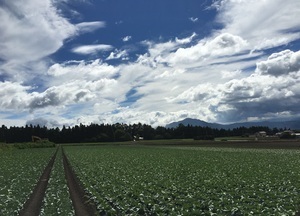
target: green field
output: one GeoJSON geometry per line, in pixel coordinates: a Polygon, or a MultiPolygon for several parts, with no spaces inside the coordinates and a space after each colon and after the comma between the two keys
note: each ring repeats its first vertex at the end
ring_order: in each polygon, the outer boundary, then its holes
{"type": "Polygon", "coordinates": [[[71,164],[93,201],[97,203],[99,213],[110,215],[221,215],[294,215],[300,208],[300,174],[299,170],[300,160],[300,150],[295,150],[214,148],[201,147],[163,146],[111,146],[68,146],[64,147],[71,164]]]}
{"type": "MultiPolygon", "coordinates": [[[[299,170],[300,160],[300,153],[298,141],[289,146],[294,149],[276,149],[290,143],[286,142],[272,143],[257,143],[264,148],[253,148],[253,144],[249,143],[241,148],[232,148],[230,142],[216,142],[218,147],[207,147],[211,142],[197,142],[196,146],[192,140],[179,140],[175,142],[169,141],[160,142],[156,141],[129,143],[65,145],[63,147],[72,167],[86,191],[90,202],[96,203],[99,215],[294,215],[300,210],[300,174],[299,170]],[[274,148],[268,148],[271,144],[274,148]]],[[[0,215],[17,215],[35,186],[45,167],[57,148],[26,149],[20,150],[14,148],[4,149],[0,154],[0,215]]],[[[59,148],[51,173],[40,215],[74,215],[74,210],[71,202],[62,162],[62,152],[59,148]]]]}
{"type": "Polygon", "coordinates": [[[51,157],[55,153],[55,148],[44,148],[42,149],[7,150],[0,152],[0,215],[18,215],[19,210],[20,210],[25,202],[28,198],[39,179],[45,167],[48,163],[51,157]]]}

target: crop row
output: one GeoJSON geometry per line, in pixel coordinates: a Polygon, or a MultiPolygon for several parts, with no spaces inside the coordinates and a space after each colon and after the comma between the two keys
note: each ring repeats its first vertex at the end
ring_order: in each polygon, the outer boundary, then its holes
{"type": "Polygon", "coordinates": [[[42,205],[40,216],[55,215],[71,216],[75,214],[69,192],[64,172],[63,162],[62,155],[62,151],[60,148],[57,153],[56,159],[53,166],[45,195],[43,202],[43,207],[42,205]]]}
{"type": "Polygon", "coordinates": [[[42,149],[35,149],[13,150],[2,152],[0,152],[0,215],[17,215],[28,198],[40,177],[44,169],[48,163],[55,150],[54,148],[44,148],[42,149]]]}
{"type": "Polygon", "coordinates": [[[89,147],[65,147],[66,153],[75,171],[93,200],[97,203],[99,213],[110,215],[200,215],[262,215],[293,215],[300,207],[300,184],[299,179],[300,151],[271,150],[255,150],[245,149],[237,151],[226,149],[200,148],[191,148],[175,149],[171,148],[122,146],[118,147],[106,146],[91,146],[89,147]]]}

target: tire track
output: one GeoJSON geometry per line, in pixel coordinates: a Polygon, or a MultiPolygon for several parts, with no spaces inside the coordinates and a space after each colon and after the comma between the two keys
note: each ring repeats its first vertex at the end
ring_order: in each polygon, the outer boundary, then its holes
{"type": "Polygon", "coordinates": [[[92,201],[88,199],[83,187],[82,186],[79,180],[74,172],[66,155],[63,148],[63,163],[66,177],[68,186],[69,187],[69,191],[73,205],[75,211],[75,215],[80,216],[92,216],[97,215],[97,211],[96,206],[92,201]]]}
{"type": "Polygon", "coordinates": [[[21,210],[19,215],[22,216],[39,216],[42,204],[44,198],[50,175],[58,150],[58,148],[57,147],[56,151],[50,160],[48,164],[44,170],[42,175],[41,176],[34,189],[29,198],[25,203],[22,210],[21,210]]]}

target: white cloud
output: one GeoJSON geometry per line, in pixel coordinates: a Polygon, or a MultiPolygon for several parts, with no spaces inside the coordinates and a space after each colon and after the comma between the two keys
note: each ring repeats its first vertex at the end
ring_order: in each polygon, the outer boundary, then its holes
{"type": "Polygon", "coordinates": [[[77,104],[88,102],[92,100],[98,100],[102,98],[106,98],[110,99],[118,96],[116,95],[113,90],[117,85],[117,80],[103,78],[96,81],[75,80],[68,83],[64,83],[63,85],[55,86],[48,88],[45,92],[33,94],[29,106],[31,110],[48,107],[57,107],[61,106],[77,104]]]}
{"type": "Polygon", "coordinates": [[[70,23],[68,19],[64,18],[59,10],[55,6],[51,0],[45,0],[41,1],[37,0],[28,0],[25,5],[23,1],[6,1],[1,4],[0,9],[0,30],[1,34],[0,41],[0,46],[1,50],[0,57],[3,61],[0,65],[0,70],[11,80],[18,81],[29,81],[42,74],[46,71],[49,61],[47,57],[55,52],[63,46],[65,40],[85,32],[89,32],[104,26],[104,22],[90,22],[80,23],[76,25],[70,23]]]}
{"type": "MultiPolygon", "coordinates": [[[[272,118],[277,115],[287,116],[297,114],[300,101],[300,51],[287,50],[267,55],[265,49],[279,46],[299,38],[297,31],[289,31],[299,29],[299,1],[288,0],[284,2],[266,0],[262,1],[229,0],[215,1],[214,5],[218,10],[218,20],[224,27],[201,39],[195,33],[185,38],[175,38],[166,42],[144,41],[147,51],[137,56],[137,61],[112,65],[99,59],[70,61],[62,63],[54,63],[49,67],[49,62],[44,59],[60,48],[66,39],[104,27],[105,22],[91,22],[74,25],[61,15],[49,0],[42,1],[30,0],[23,8],[19,2],[5,2],[6,7],[0,7],[0,30],[4,34],[0,35],[1,59],[5,60],[0,66],[1,73],[10,75],[12,81],[0,82],[0,109],[6,111],[29,113],[21,118],[24,123],[26,118],[34,122],[42,122],[48,125],[54,125],[58,122],[67,125],[104,121],[108,123],[122,122],[129,123],[141,122],[157,126],[188,117],[197,118],[209,121],[227,122],[254,119],[272,118]],[[34,80],[34,76],[43,81],[42,88],[36,89],[34,83],[27,80],[34,80]]],[[[75,47],[72,51],[84,55],[111,50],[113,46],[100,44],[75,47]]],[[[114,49],[105,60],[127,59],[129,55],[126,50],[114,49]]],[[[2,114],[0,118],[5,122],[10,116],[2,114]]],[[[128,41],[131,36],[127,36],[122,39],[128,41]]]]}
{"type": "Polygon", "coordinates": [[[0,106],[1,110],[20,110],[22,111],[27,108],[29,99],[30,99],[30,94],[27,92],[32,88],[28,86],[24,86],[19,83],[11,82],[7,81],[5,82],[0,82],[0,98],[1,98],[0,102],[0,106]]]}
{"type": "Polygon", "coordinates": [[[300,51],[296,52],[290,51],[291,50],[286,50],[281,52],[272,54],[266,61],[259,62],[257,65],[257,73],[263,74],[267,74],[276,76],[287,75],[292,72],[296,72],[300,70],[300,51]]]}
{"type": "MultiPolygon", "coordinates": [[[[289,71],[292,67],[296,68],[299,52],[285,51],[279,53],[275,53],[265,60],[258,62],[257,69],[248,75],[241,71],[220,70],[226,65],[215,68],[215,72],[210,74],[202,73],[204,69],[200,69],[195,73],[186,68],[184,70],[159,64],[154,68],[138,62],[134,64],[124,64],[114,67],[100,61],[82,62],[73,62],[59,65],[55,63],[49,71],[49,77],[55,85],[40,93],[36,92],[29,93],[30,88],[17,83],[2,83],[0,94],[3,99],[1,105],[2,109],[13,109],[17,107],[21,110],[32,109],[31,120],[42,116],[46,111],[53,120],[67,124],[99,122],[114,123],[118,122],[131,123],[141,122],[158,126],[187,117],[198,118],[209,121],[229,122],[242,120],[270,118],[279,115],[292,115],[297,111],[300,100],[300,73],[299,68],[289,71]],[[272,72],[275,66],[290,64],[290,67],[280,67],[283,71],[280,76],[275,76],[271,73],[261,73],[261,63],[272,65],[268,67],[272,72]],[[126,96],[131,89],[136,89],[133,95],[137,99],[125,106],[121,104],[127,101],[126,96]],[[6,95],[14,95],[14,101],[6,95]],[[236,76],[232,79],[231,72],[236,76]],[[72,74],[72,79],[66,74],[72,74]]],[[[240,63],[232,63],[236,68],[240,63]]]]}
{"type": "Polygon", "coordinates": [[[37,60],[54,52],[62,46],[63,40],[73,35],[76,31],[75,27],[64,18],[60,16],[56,8],[55,9],[49,0],[41,1],[35,0],[31,0],[24,4],[20,1],[7,1],[4,3],[4,7],[0,8],[1,13],[0,14],[1,21],[0,26],[0,30],[2,33],[0,44],[2,49],[0,57],[6,60],[18,59],[18,61],[30,61],[37,60]]]}
{"type": "Polygon", "coordinates": [[[298,21],[300,17],[300,1],[296,0],[289,0],[285,1],[277,0],[266,0],[262,1],[250,0],[223,0],[215,2],[219,10],[218,21],[224,25],[222,32],[228,32],[232,34],[238,35],[248,41],[255,50],[270,48],[286,44],[296,39],[300,38],[300,33],[293,30],[300,29],[300,25],[298,21]]]}
{"type": "Polygon", "coordinates": [[[96,21],[92,22],[84,22],[76,24],[76,28],[79,33],[85,33],[92,32],[100,28],[104,28],[106,25],[106,23],[102,21],[96,21]]]}
{"type": "Polygon", "coordinates": [[[79,54],[85,55],[92,54],[96,54],[98,52],[104,51],[108,51],[114,48],[110,45],[102,44],[96,44],[94,45],[85,45],[77,47],[72,49],[72,52],[79,54]]]}
{"type": "Polygon", "coordinates": [[[50,0],[41,1],[35,0],[29,0],[24,5],[22,1],[5,1],[0,7],[0,33],[1,31],[0,44],[1,50],[0,57],[3,61],[0,65],[0,70],[11,80],[18,81],[22,81],[30,79],[36,74],[42,72],[46,67],[46,63],[41,62],[42,59],[55,52],[63,45],[63,41],[76,33],[76,28],[68,22],[68,20],[60,16],[58,11],[52,4],[50,0]]]}
{"type": "Polygon", "coordinates": [[[122,39],[123,42],[127,42],[132,39],[132,36],[127,36],[123,38],[122,39]]]}
{"type": "Polygon", "coordinates": [[[227,71],[223,70],[222,72],[221,70],[222,78],[228,78],[226,79],[231,78],[239,77],[237,76],[239,75],[243,72],[241,70],[229,71],[227,71]]]}
{"type": "Polygon", "coordinates": [[[110,60],[117,59],[127,60],[128,54],[126,50],[123,50],[119,51],[121,50],[117,50],[115,51],[110,53],[110,54],[106,59],[106,60],[110,60]]]}
{"type": "Polygon", "coordinates": [[[189,20],[195,23],[196,22],[198,21],[198,18],[196,17],[190,17],[189,20]]]}
{"type": "MultiPolygon", "coordinates": [[[[299,52],[283,51],[284,52],[272,54],[267,60],[258,62],[256,71],[248,76],[238,70],[232,72],[226,71],[222,71],[213,75],[209,82],[205,82],[203,78],[201,81],[194,76],[195,82],[190,79],[187,85],[184,85],[185,80],[178,82],[182,77],[178,76],[177,82],[169,80],[173,85],[157,81],[157,85],[146,88],[144,92],[154,89],[158,90],[157,94],[143,98],[139,101],[143,106],[143,111],[147,103],[151,107],[155,107],[158,111],[160,107],[167,112],[172,111],[171,107],[180,110],[188,107],[191,113],[198,113],[198,118],[205,119],[210,119],[214,121],[232,122],[235,121],[247,120],[249,116],[257,116],[261,118],[268,116],[273,117],[280,113],[289,112],[291,115],[297,111],[297,105],[300,101],[299,78],[300,80],[300,69],[298,64],[299,52]],[[223,83],[217,78],[221,75],[229,81],[223,83]],[[158,95],[165,96],[166,101],[156,99],[158,95]],[[166,93],[157,86],[164,86],[166,93]],[[231,73],[235,74],[235,79],[231,76],[227,75],[231,73]],[[180,85],[173,89],[168,86],[180,85]],[[158,106],[150,105],[151,100],[154,104],[159,104],[158,106]],[[262,68],[267,70],[262,74],[262,68]],[[196,84],[198,79],[202,84],[196,84]],[[168,92],[172,92],[168,97],[168,92]],[[182,91],[185,86],[186,90],[182,91]],[[186,87],[189,85],[193,87],[186,87]]],[[[189,74],[185,74],[186,80],[189,74]]],[[[199,69],[199,72],[203,70],[199,69]]]]}
{"type": "Polygon", "coordinates": [[[191,43],[195,36],[196,38],[197,34],[195,33],[193,33],[190,37],[184,38],[182,39],[178,39],[176,36],[176,43],[181,44],[186,44],[191,43]]]}
{"type": "Polygon", "coordinates": [[[170,55],[165,60],[173,65],[184,64],[184,65],[188,64],[195,63],[199,64],[199,61],[206,61],[218,57],[228,55],[232,55],[240,53],[248,49],[248,43],[242,38],[238,36],[227,33],[224,33],[219,35],[214,38],[204,39],[200,41],[195,45],[190,47],[184,48],[180,48],[170,55]]]}
{"type": "Polygon", "coordinates": [[[49,68],[48,73],[48,86],[54,86],[63,85],[71,80],[75,80],[96,81],[104,78],[111,79],[119,74],[119,69],[113,66],[103,62],[99,59],[91,61],[73,61],[67,62],[60,64],[56,63],[49,68]]]}

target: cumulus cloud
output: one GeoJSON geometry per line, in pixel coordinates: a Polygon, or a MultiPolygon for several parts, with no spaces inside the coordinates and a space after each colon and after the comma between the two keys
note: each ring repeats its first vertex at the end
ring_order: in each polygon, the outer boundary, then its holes
{"type": "Polygon", "coordinates": [[[96,81],[76,80],[61,85],[48,88],[45,92],[33,94],[29,106],[31,110],[42,108],[49,107],[49,106],[56,107],[75,104],[77,103],[88,102],[92,100],[97,100],[103,98],[107,98],[115,100],[117,96],[114,92],[114,90],[117,86],[117,81],[112,79],[108,79],[104,78],[105,79],[100,79],[96,81]]]}
{"type": "Polygon", "coordinates": [[[51,78],[48,83],[49,87],[54,86],[63,85],[71,80],[92,81],[96,81],[100,79],[105,79],[103,78],[111,79],[119,74],[119,68],[113,66],[103,62],[99,59],[90,61],[70,61],[59,64],[57,63],[52,65],[49,69],[47,73],[51,78]]]}
{"type": "Polygon", "coordinates": [[[45,91],[45,92],[38,94],[34,95],[29,105],[29,108],[32,109],[39,108],[43,108],[49,106],[59,106],[64,105],[66,101],[71,99],[72,98],[68,98],[72,95],[69,93],[68,95],[66,91],[61,92],[58,88],[50,88],[45,91]]]}
{"type": "Polygon", "coordinates": [[[72,52],[79,54],[85,55],[92,54],[96,54],[98,52],[104,51],[108,51],[114,48],[112,47],[114,46],[103,44],[97,44],[93,45],[86,45],[77,47],[72,49],[72,52]]]}
{"type": "Polygon", "coordinates": [[[290,50],[286,50],[281,52],[272,54],[266,61],[259,62],[257,65],[257,73],[263,74],[267,74],[275,76],[287,75],[289,73],[294,72],[298,72],[300,69],[300,51],[296,52],[294,52],[290,50]]]}
{"type": "MultiPolygon", "coordinates": [[[[237,79],[231,79],[224,83],[220,83],[212,82],[199,84],[188,88],[181,93],[175,96],[173,95],[167,98],[168,103],[175,104],[179,107],[186,105],[191,108],[194,105],[199,105],[206,115],[213,119],[223,122],[246,121],[255,117],[259,119],[277,118],[281,115],[287,116],[287,112],[291,116],[296,114],[298,109],[298,104],[300,101],[300,92],[299,88],[300,70],[298,63],[299,53],[288,50],[272,54],[265,60],[258,62],[256,70],[248,76],[237,79]]],[[[231,72],[241,74],[241,71],[231,72]]],[[[228,71],[222,73],[228,74],[228,71]]]]}
{"type": "Polygon", "coordinates": [[[224,70],[222,71],[221,72],[222,78],[234,78],[238,77],[238,74],[239,76],[242,72],[241,70],[229,71],[224,70]]]}
{"type": "Polygon", "coordinates": [[[1,101],[0,106],[2,110],[12,110],[16,109],[33,111],[39,109],[44,109],[50,107],[62,108],[66,106],[88,102],[92,100],[94,104],[97,100],[107,100],[116,101],[118,97],[121,102],[123,99],[127,88],[122,88],[125,90],[119,91],[115,91],[119,83],[113,77],[118,73],[117,69],[104,63],[103,64],[99,61],[94,61],[89,64],[82,64],[78,62],[75,66],[73,61],[72,65],[65,64],[61,65],[57,64],[53,65],[49,70],[49,79],[53,79],[53,81],[45,91],[39,92],[34,91],[35,89],[29,86],[25,86],[20,83],[4,82],[0,82],[0,91],[1,101]],[[71,72],[73,77],[70,79],[71,72]]]}
{"type": "Polygon", "coordinates": [[[28,102],[30,98],[30,94],[28,94],[28,91],[32,89],[31,88],[30,86],[23,86],[23,85],[19,83],[6,81],[7,82],[0,82],[0,99],[1,97],[0,106],[1,110],[25,110],[28,105],[28,102]]]}

